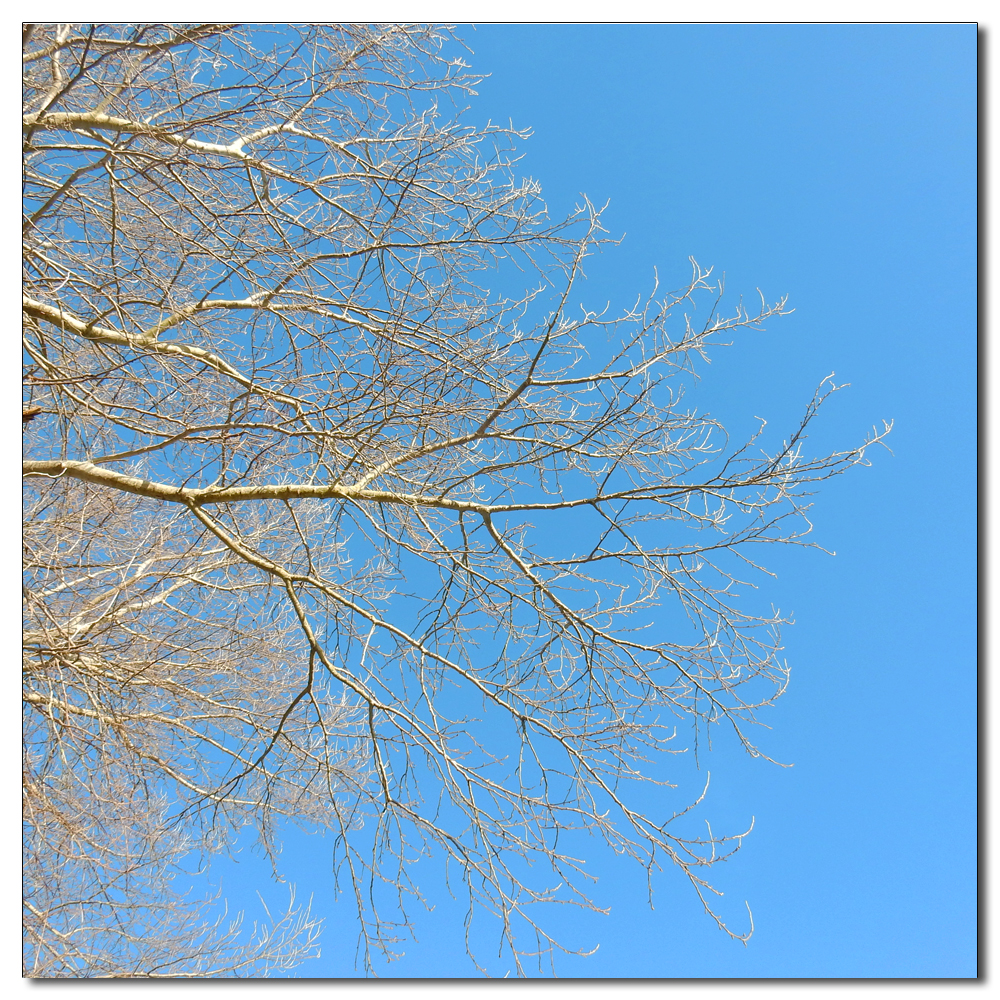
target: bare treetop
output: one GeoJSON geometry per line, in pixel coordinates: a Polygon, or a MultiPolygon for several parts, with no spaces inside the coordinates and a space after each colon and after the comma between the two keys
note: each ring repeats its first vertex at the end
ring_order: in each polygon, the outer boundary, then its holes
{"type": "MultiPolygon", "coordinates": [[[[25,42],[25,404],[42,407],[26,427],[29,506],[28,617],[29,800],[42,816],[109,780],[165,802],[158,822],[222,842],[249,823],[273,846],[281,818],[335,831],[341,884],[359,909],[363,962],[398,947],[411,860],[428,850],[457,863],[471,913],[483,908],[500,918],[505,948],[480,969],[525,972],[524,957],[553,950],[540,901],[560,899],[595,908],[582,863],[562,850],[559,831],[590,830],[649,870],[665,860],[683,869],[712,916],[706,868],[740,845],[740,838],[683,836],[673,825],[669,765],[685,736],[722,723],[755,755],[750,725],[787,683],[777,632],[781,615],[756,615],[739,597],[760,543],[803,542],[810,485],[864,461],[864,446],[813,459],[804,454],[805,429],[834,384],[825,381],[788,439],[763,452],[756,439],[733,447],[714,421],[685,400],[697,360],[713,345],[785,311],[785,303],[723,306],[721,283],[695,264],[688,284],[614,317],[582,306],[577,285],[585,259],[604,239],[599,211],[585,199],[571,218],[550,221],[536,184],[519,176],[510,129],[464,125],[452,104],[475,86],[447,31],[423,25],[46,25],[30,26],[25,42]]],[[[49,879],[43,916],[65,891],[49,879]]],[[[59,952],[40,929],[37,956],[59,952]]]]}

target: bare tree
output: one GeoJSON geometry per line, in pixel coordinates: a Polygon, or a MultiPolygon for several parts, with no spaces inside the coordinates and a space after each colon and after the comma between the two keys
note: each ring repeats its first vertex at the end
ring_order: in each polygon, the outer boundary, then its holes
{"type": "Polygon", "coordinates": [[[186,851],[207,856],[249,825],[274,857],[282,822],[334,831],[339,879],[360,917],[362,962],[391,956],[406,925],[410,861],[432,852],[455,866],[469,909],[494,914],[502,929],[500,965],[487,965],[465,933],[479,968],[525,970],[560,947],[534,905],[554,900],[596,909],[583,864],[567,848],[578,830],[597,836],[650,872],[667,862],[685,872],[706,910],[735,938],[713,907],[707,868],[739,847],[742,836],[683,835],[666,765],[679,750],[678,722],[693,736],[723,725],[755,756],[751,724],[786,686],[775,614],[756,614],[737,593],[756,572],[755,546],[804,540],[811,486],[864,460],[867,445],[812,459],[803,454],[806,428],[834,384],[824,381],[789,439],[764,451],[759,436],[738,446],[683,398],[698,359],[712,345],[785,311],[785,301],[722,309],[721,284],[696,265],[688,285],[613,317],[577,306],[575,286],[585,259],[604,239],[597,210],[586,200],[569,219],[550,221],[535,182],[518,179],[512,130],[467,126],[443,104],[475,85],[445,29],[421,25],[44,24],[24,29],[26,480],[28,493],[26,666],[29,930],[39,975],[261,974],[259,963],[283,970],[312,947],[315,925],[302,911],[237,955],[232,936],[209,934],[202,963],[174,944],[170,874],[186,851]],[[156,924],[160,952],[144,957],[134,928],[156,924]],[[95,919],[116,944],[72,943],[95,919]],[[64,857],[76,866],[69,885],[53,874],[64,857]]]}

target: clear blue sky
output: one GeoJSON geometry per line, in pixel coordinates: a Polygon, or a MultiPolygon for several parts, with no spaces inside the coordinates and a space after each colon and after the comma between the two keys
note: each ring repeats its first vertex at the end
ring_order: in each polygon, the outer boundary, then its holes
{"type": "MultiPolygon", "coordinates": [[[[791,427],[819,381],[831,372],[853,386],[833,399],[810,441],[817,452],[853,445],[882,417],[896,421],[889,454],[823,487],[814,506],[815,539],[838,555],[792,549],[773,552],[765,563],[779,574],[762,595],[797,618],[784,637],[793,680],[762,744],[786,769],[721,750],[708,761],[713,785],[701,813],[717,829],[737,829],[756,816],[755,833],[715,880],[737,912],[747,899],[757,927],[748,948],[728,940],[703,913],[682,876],[662,878],[650,912],[641,875],[609,857],[597,857],[599,901],[613,908],[609,918],[556,916],[581,945],[601,943],[597,956],[562,962],[561,975],[596,977],[963,977],[975,976],[976,268],[976,31],[973,25],[815,25],[465,26],[474,68],[492,74],[471,102],[470,119],[532,127],[522,171],[539,179],[555,215],[570,208],[581,191],[600,203],[610,198],[607,227],[625,242],[591,262],[586,288],[590,304],[625,304],[649,288],[654,265],[669,288],[686,278],[688,254],[725,272],[730,293],[788,295],[796,313],[716,354],[698,389],[698,402],[739,432],[758,414],[776,428],[791,427]]],[[[316,837],[288,841],[286,873],[327,919],[322,958],[300,968],[304,976],[353,976],[353,928],[329,896],[329,848],[316,837]]],[[[437,911],[417,920],[421,941],[382,974],[401,977],[464,976],[472,971],[462,957],[460,914],[428,884],[437,911]]],[[[265,869],[249,857],[237,868],[219,865],[226,892],[238,907],[265,869]]]]}

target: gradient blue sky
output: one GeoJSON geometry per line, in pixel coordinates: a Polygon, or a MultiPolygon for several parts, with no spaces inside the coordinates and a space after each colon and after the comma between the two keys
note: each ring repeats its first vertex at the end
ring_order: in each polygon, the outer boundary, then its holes
{"type": "MultiPolygon", "coordinates": [[[[557,917],[580,945],[601,943],[595,957],[562,962],[561,975],[599,977],[975,977],[975,872],[976,28],[970,25],[487,25],[462,27],[474,68],[491,74],[471,103],[470,117],[535,129],[524,148],[523,172],[539,179],[555,215],[570,208],[581,192],[608,206],[606,225],[625,242],[590,262],[587,302],[625,305],[650,288],[654,265],[668,288],[687,278],[689,254],[725,273],[731,295],[788,294],[796,313],[716,354],[698,389],[698,402],[740,433],[759,415],[778,429],[790,428],[822,378],[832,372],[852,386],[832,400],[809,441],[816,451],[852,446],[881,418],[895,420],[889,452],[873,453],[873,465],[826,484],[816,498],[814,538],[838,555],[795,549],[776,551],[765,561],[778,575],[761,594],[797,619],[784,638],[794,677],[762,746],[789,769],[721,750],[708,761],[713,783],[701,813],[717,830],[742,828],[754,816],[756,831],[716,880],[734,914],[749,900],[757,928],[748,948],[728,940],[703,913],[683,878],[662,877],[650,912],[642,877],[614,858],[596,856],[599,900],[613,908],[610,917],[557,917]]],[[[286,873],[327,919],[322,958],[299,969],[302,976],[353,976],[353,928],[330,899],[329,848],[316,837],[288,840],[286,873]]],[[[461,945],[461,915],[428,884],[437,911],[417,921],[420,942],[381,974],[402,977],[469,976],[461,945]]],[[[217,867],[232,903],[241,906],[266,869],[250,857],[217,867]]]]}

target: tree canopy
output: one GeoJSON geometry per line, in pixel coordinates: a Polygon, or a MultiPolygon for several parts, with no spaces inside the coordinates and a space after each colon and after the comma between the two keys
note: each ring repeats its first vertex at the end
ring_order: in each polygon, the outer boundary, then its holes
{"type": "Polygon", "coordinates": [[[465,124],[460,107],[476,83],[449,30],[427,25],[31,24],[24,30],[26,625],[27,975],[44,977],[278,975],[312,952],[318,929],[306,910],[292,908],[247,945],[219,926],[191,944],[178,930],[194,902],[171,883],[189,857],[208,857],[249,827],[276,863],[283,823],[330,831],[343,904],[356,907],[362,965],[399,950],[419,887],[409,873],[422,855],[444,858],[467,902],[469,951],[484,974],[510,966],[523,975],[564,944],[546,930],[544,902],[600,907],[574,836],[584,830],[634,859],[639,877],[665,864],[682,869],[707,912],[733,937],[749,936],[714,913],[708,869],[741,845],[741,835],[689,835],[677,821],[693,805],[671,797],[672,756],[721,726],[755,756],[754,719],[786,686],[776,613],[762,616],[740,594],[757,574],[759,545],[806,543],[808,498],[815,484],[860,462],[882,434],[841,452],[811,458],[804,450],[807,426],[834,385],[824,381],[788,437],[767,450],[760,435],[736,444],[685,396],[705,351],[786,311],[786,301],[724,304],[721,283],[697,264],[680,290],[653,293],[619,316],[579,303],[584,260],[607,240],[598,209],[584,198],[570,218],[550,219],[536,182],[519,176],[512,129],[465,124]],[[479,912],[501,928],[501,961],[481,953],[469,926],[479,912]]]}

